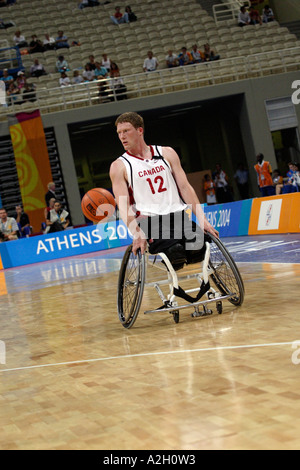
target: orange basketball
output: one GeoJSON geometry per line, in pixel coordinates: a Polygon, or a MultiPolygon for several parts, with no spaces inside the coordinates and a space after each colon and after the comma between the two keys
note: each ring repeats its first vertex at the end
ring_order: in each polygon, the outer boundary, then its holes
{"type": "Polygon", "coordinates": [[[98,222],[103,221],[107,219],[113,215],[115,211],[116,204],[115,200],[113,196],[108,190],[101,188],[95,188],[88,191],[83,197],[81,202],[81,206],[83,214],[90,220],[94,222],[98,222]]]}

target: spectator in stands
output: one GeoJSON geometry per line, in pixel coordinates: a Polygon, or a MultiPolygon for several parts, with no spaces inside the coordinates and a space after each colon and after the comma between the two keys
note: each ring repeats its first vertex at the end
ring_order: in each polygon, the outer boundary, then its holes
{"type": "Polygon", "coordinates": [[[55,197],[51,197],[49,200],[48,204],[49,204],[44,210],[44,215],[46,221],[47,217],[47,216],[50,211],[50,210],[54,208],[54,204],[56,200],[55,197]]]}
{"type": "Polygon", "coordinates": [[[204,57],[204,61],[213,61],[218,60],[220,59],[220,55],[216,55],[214,51],[214,50],[211,49],[209,44],[207,43],[205,44],[204,45],[204,51],[203,53],[204,57]]]}
{"type": "Polygon", "coordinates": [[[87,82],[92,81],[95,79],[95,71],[93,70],[92,69],[88,63],[85,65],[85,69],[83,73],[82,74],[83,79],[87,82]]]}
{"type": "Polygon", "coordinates": [[[123,16],[120,10],[121,10],[120,6],[116,6],[115,9],[115,14],[110,17],[112,22],[117,25],[124,23],[129,23],[129,19],[128,14],[126,11],[123,16]]]}
{"type": "Polygon", "coordinates": [[[193,63],[199,63],[204,62],[205,57],[203,53],[199,50],[198,49],[197,44],[194,44],[192,47],[191,54],[193,59],[193,63]]]}
{"type": "Polygon", "coordinates": [[[47,33],[45,35],[45,39],[43,41],[43,46],[45,51],[50,50],[54,50],[58,47],[56,47],[56,42],[54,38],[52,37],[47,33]]]}
{"type": "Polygon", "coordinates": [[[94,78],[97,80],[101,79],[109,77],[108,76],[107,70],[106,68],[102,66],[100,62],[97,62],[95,63],[96,67],[94,71],[94,78]]]}
{"type": "Polygon", "coordinates": [[[252,5],[249,10],[250,22],[251,25],[255,25],[258,24],[262,25],[262,20],[258,10],[256,10],[252,5]]]}
{"type": "Polygon", "coordinates": [[[204,177],[204,190],[206,197],[206,201],[207,205],[210,205],[218,203],[217,202],[216,196],[215,185],[210,175],[209,174],[205,174],[204,177]]]}
{"type": "Polygon", "coordinates": [[[43,65],[39,63],[39,59],[35,59],[33,64],[30,69],[30,75],[33,77],[39,77],[43,75],[46,75],[46,71],[43,65]]]}
{"type": "Polygon", "coordinates": [[[17,30],[15,33],[14,38],[13,36],[13,41],[16,47],[17,46],[19,48],[27,47],[28,45],[28,44],[24,36],[22,35],[21,34],[20,30],[17,30]]]}
{"type": "Polygon", "coordinates": [[[265,23],[271,22],[275,20],[275,16],[272,9],[268,6],[270,5],[265,5],[262,14],[262,21],[265,23]]]}
{"type": "Polygon", "coordinates": [[[6,29],[10,27],[16,26],[14,22],[10,20],[8,21],[6,21],[2,19],[0,19],[0,29],[6,29]]]}
{"type": "Polygon", "coordinates": [[[14,240],[18,239],[19,231],[18,225],[15,219],[7,216],[7,213],[5,208],[1,208],[0,211],[0,242],[2,242],[14,240]]]}
{"type": "Polygon", "coordinates": [[[276,169],[272,172],[272,176],[273,184],[275,188],[276,195],[278,195],[282,192],[281,191],[283,184],[283,178],[280,173],[278,169],[276,169]]]}
{"type": "Polygon", "coordinates": [[[256,156],[257,163],[254,167],[257,174],[258,179],[258,183],[261,194],[263,197],[275,195],[275,189],[273,185],[272,174],[272,170],[271,166],[269,162],[264,160],[264,155],[261,153],[256,156]]]}
{"type": "Polygon", "coordinates": [[[92,70],[95,70],[96,66],[95,58],[94,55],[90,55],[89,57],[89,61],[88,64],[92,70]]]}
{"type": "Polygon", "coordinates": [[[147,57],[144,61],[143,68],[144,72],[148,72],[155,71],[159,65],[158,62],[157,58],[153,56],[153,52],[148,50],[147,57]]]}
{"type": "Polygon", "coordinates": [[[101,4],[97,1],[99,0],[82,0],[80,4],[79,5],[79,9],[82,9],[88,7],[92,7],[100,5],[101,4]]]}
{"type": "Polygon", "coordinates": [[[240,163],[234,175],[239,191],[241,199],[243,200],[249,198],[249,173],[242,163],[240,163]]]}
{"type": "Polygon", "coordinates": [[[5,82],[6,91],[8,89],[10,84],[14,82],[14,80],[13,76],[9,74],[8,69],[4,69],[3,72],[3,76],[2,74],[1,80],[5,82]]]}
{"type": "Polygon", "coordinates": [[[29,53],[31,54],[40,52],[44,52],[44,47],[41,41],[39,40],[35,34],[33,35],[32,36],[32,40],[29,45],[29,53]]]}
{"type": "Polygon", "coordinates": [[[137,17],[136,16],[132,11],[132,10],[130,6],[126,6],[125,11],[128,15],[129,22],[133,22],[137,21],[137,17]]]}
{"type": "Polygon", "coordinates": [[[116,98],[118,101],[121,100],[127,99],[127,94],[126,96],[127,89],[124,83],[124,81],[120,74],[120,72],[118,66],[113,62],[111,63],[110,78],[110,87],[112,91],[116,94],[116,98]]]}
{"type": "Polygon", "coordinates": [[[20,71],[17,73],[17,77],[15,82],[17,87],[20,91],[24,88],[25,88],[26,80],[26,79],[25,75],[23,71],[20,71]]]}
{"type": "Polygon", "coordinates": [[[104,53],[103,52],[102,57],[101,65],[106,68],[106,69],[109,74],[111,66],[111,61],[107,54],[108,53],[104,53]]]}
{"type": "Polygon", "coordinates": [[[59,30],[58,33],[58,35],[56,39],[56,47],[59,48],[68,48],[70,47],[68,43],[68,37],[63,34],[65,33],[61,30],[59,30]]]}
{"type": "Polygon", "coordinates": [[[32,102],[36,101],[35,85],[33,84],[31,84],[25,83],[25,86],[23,90],[22,97],[22,98],[24,102],[28,101],[32,102]]]}
{"type": "Polygon", "coordinates": [[[61,76],[59,80],[59,85],[62,87],[71,85],[71,83],[70,79],[65,71],[64,70],[61,74],[61,76]]]}
{"type": "Polygon", "coordinates": [[[79,84],[84,82],[84,81],[83,77],[80,74],[79,70],[74,70],[73,73],[72,84],[79,84]]]}
{"type": "Polygon", "coordinates": [[[218,164],[217,163],[215,172],[213,174],[213,178],[216,189],[216,195],[218,202],[219,203],[232,202],[233,198],[231,190],[229,183],[229,179],[227,175],[223,169],[222,169],[220,164],[218,164]]]}
{"type": "Polygon", "coordinates": [[[109,74],[111,78],[116,77],[120,77],[120,71],[118,66],[115,62],[111,62],[110,67],[110,74],[109,74]]]}
{"type": "Polygon", "coordinates": [[[193,58],[191,54],[187,49],[186,47],[182,47],[181,50],[180,54],[178,56],[179,65],[182,66],[189,65],[193,63],[193,58]]]}
{"type": "Polygon", "coordinates": [[[70,70],[69,67],[68,63],[65,59],[63,55],[59,55],[56,63],[56,67],[57,71],[61,73],[61,72],[65,71],[65,72],[70,70]]]}
{"type": "Polygon", "coordinates": [[[20,89],[16,86],[15,82],[11,82],[6,92],[7,98],[7,104],[10,105],[14,102],[14,103],[18,100],[18,96],[20,93],[20,89]]]}
{"type": "Polygon", "coordinates": [[[242,27],[246,26],[250,24],[250,18],[249,13],[246,8],[245,6],[242,6],[238,15],[238,26],[242,27]]]}
{"type": "Polygon", "coordinates": [[[61,203],[57,200],[55,200],[54,204],[54,208],[49,211],[47,217],[46,221],[47,227],[48,228],[47,233],[51,233],[64,230],[68,227],[70,223],[69,214],[66,210],[62,208],[61,203]]]}
{"type": "Polygon", "coordinates": [[[300,181],[299,174],[299,167],[298,163],[294,162],[293,162],[291,166],[291,168],[292,172],[291,172],[287,182],[283,184],[281,191],[282,194],[286,194],[296,192],[300,191],[298,186],[300,181]]]}
{"type": "Polygon", "coordinates": [[[56,196],[55,191],[56,187],[54,182],[49,182],[47,186],[48,191],[47,192],[45,195],[46,208],[47,206],[48,208],[50,204],[49,203],[50,199],[54,198],[55,200],[56,198],[56,196]]]}
{"type": "Polygon", "coordinates": [[[179,65],[178,58],[176,54],[174,54],[172,50],[169,50],[168,53],[165,58],[166,62],[166,66],[169,68],[171,68],[175,67],[179,65]]]}
{"type": "Polygon", "coordinates": [[[20,238],[30,237],[29,236],[32,232],[32,227],[30,226],[30,222],[28,214],[24,212],[22,206],[20,205],[15,206],[16,212],[14,216],[14,217],[17,223],[20,235],[20,238]]]}

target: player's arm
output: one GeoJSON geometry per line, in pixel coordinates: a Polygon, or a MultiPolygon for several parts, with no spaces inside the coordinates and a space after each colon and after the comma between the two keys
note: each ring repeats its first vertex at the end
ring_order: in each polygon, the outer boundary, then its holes
{"type": "Polygon", "coordinates": [[[175,180],[181,195],[186,204],[190,205],[192,211],[196,216],[201,228],[206,232],[210,233],[218,238],[219,234],[218,231],[210,224],[206,218],[201,206],[200,202],[194,189],[189,182],[185,173],[181,165],[179,157],[177,153],[170,147],[163,147],[163,155],[166,160],[171,166],[175,180]]]}
{"type": "Polygon", "coordinates": [[[133,236],[133,253],[136,254],[138,249],[140,249],[142,254],[144,253],[147,246],[147,242],[145,234],[140,228],[136,220],[136,217],[130,205],[130,200],[128,190],[128,186],[126,178],[126,173],[124,164],[120,160],[116,160],[111,164],[110,171],[110,178],[112,183],[112,187],[121,218],[128,228],[133,236]]]}

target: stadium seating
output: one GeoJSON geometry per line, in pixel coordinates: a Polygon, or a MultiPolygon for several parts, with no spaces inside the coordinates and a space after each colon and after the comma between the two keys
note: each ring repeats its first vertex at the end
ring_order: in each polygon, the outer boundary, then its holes
{"type": "MultiPolygon", "coordinates": [[[[192,86],[203,86],[300,69],[300,41],[284,27],[275,22],[242,28],[238,27],[235,20],[227,20],[216,23],[200,5],[196,0],[175,0],[171,3],[167,0],[134,0],[129,3],[138,18],[138,22],[116,26],[111,23],[110,16],[114,10],[114,3],[78,10],[79,0],[69,0],[58,4],[57,0],[21,0],[11,10],[16,27],[0,31],[0,40],[7,40],[12,47],[14,31],[19,28],[29,43],[32,34],[36,34],[42,41],[46,32],[55,38],[60,28],[68,36],[70,45],[73,41],[81,42],[79,46],[74,45],[67,49],[24,55],[23,62],[27,72],[36,57],[46,68],[48,75],[35,80],[38,97],[40,88],[58,88],[60,75],[56,73],[55,64],[58,54],[63,54],[72,69],[84,68],[90,54],[94,54],[97,61],[102,59],[102,53],[106,52],[110,58],[118,64],[128,90],[127,97],[161,93],[188,88],[192,86]],[[171,76],[165,65],[165,57],[169,49],[178,54],[183,45],[190,49],[195,42],[201,50],[205,42],[209,42],[212,48],[222,57],[218,64],[199,64],[190,71],[181,70],[171,76]],[[159,73],[142,77],[142,66],[147,53],[151,49],[159,61],[159,73]],[[136,79],[130,78],[132,74],[139,74],[136,79]]],[[[39,97],[39,103],[44,112],[69,106],[57,92],[54,97],[48,98],[39,97]],[[57,97],[57,107],[52,102],[57,97]]],[[[84,94],[75,86],[71,96],[75,103],[78,92],[78,102],[75,106],[84,106],[92,104],[86,94],[86,84],[84,94]]],[[[127,2],[119,2],[123,12],[127,2]]]]}

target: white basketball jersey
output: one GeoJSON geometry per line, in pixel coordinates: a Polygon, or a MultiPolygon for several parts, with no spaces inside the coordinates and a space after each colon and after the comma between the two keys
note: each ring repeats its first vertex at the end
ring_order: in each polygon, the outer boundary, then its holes
{"type": "Polygon", "coordinates": [[[132,197],[132,205],[134,210],[139,214],[147,216],[162,215],[185,210],[187,206],[182,199],[180,195],[169,163],[162,157],[162,148],[159,146],[150,146],[152,158],[146,160],[126,152],[119,158],[125,165],[129,187],[129,193],[132,197]]]}

